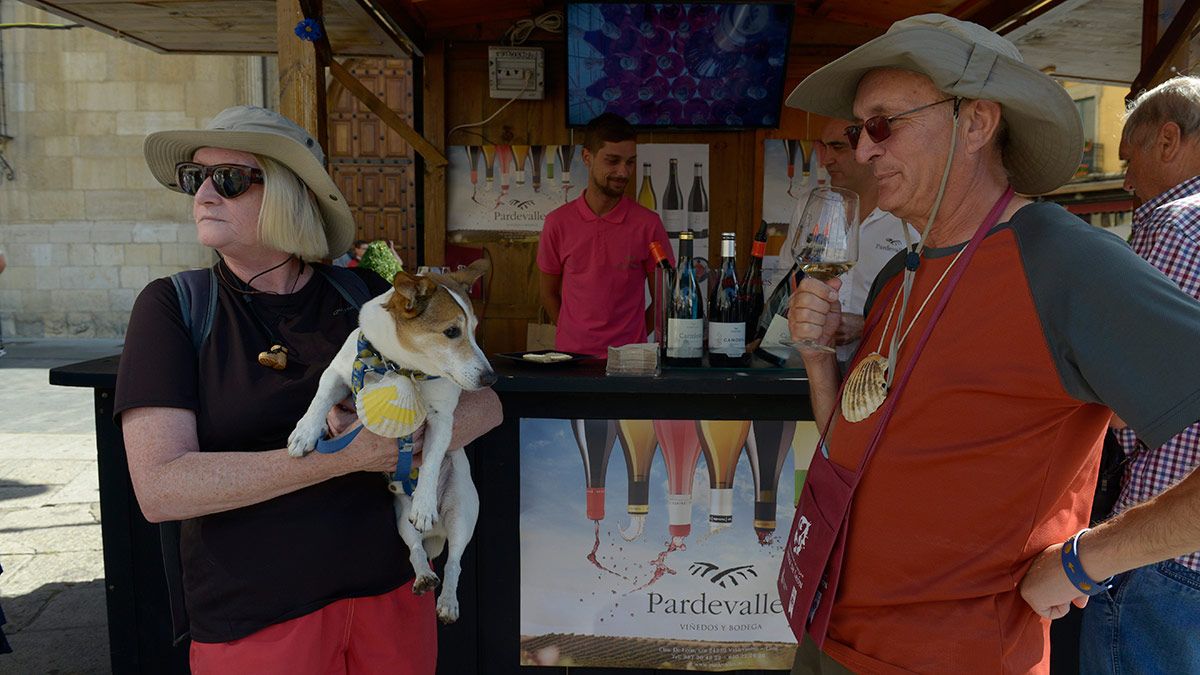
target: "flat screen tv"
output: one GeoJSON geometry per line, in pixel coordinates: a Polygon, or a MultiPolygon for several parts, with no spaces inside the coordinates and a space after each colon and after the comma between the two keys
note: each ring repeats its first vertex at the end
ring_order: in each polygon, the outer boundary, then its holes
{"type": "Polygon", "coordinates": [[[794,8],[791,2],[687,3],[573,2],[566,5],[568,90],[568,127],[582,126],[601,112],[617,113],[639,128],[745,128],[778,127],[794,8]]]}

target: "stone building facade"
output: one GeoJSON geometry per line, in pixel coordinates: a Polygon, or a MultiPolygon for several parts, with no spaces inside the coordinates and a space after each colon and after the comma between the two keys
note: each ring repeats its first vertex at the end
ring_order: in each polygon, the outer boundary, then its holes
{"type": "MultiPolygon", "coordinates": [[[[267,104],[274,88],[270,61],[259,56],[161,55],[89,28],[65,30],[10,29],[2,32],[3,111],[0,150],[14,172],[12,180],[6,179],[0,166],[0,248],[6,252],[8,268],[0,277],[0,327],[5,337],[121,338],[137,293],[151,280],[184,269],[212,264],[212,251],[196,243],[189,198],[167,190],[154,181],[142,157],[144,135],[157,130],[200,127],[225,107],[244,103],[267,104]]],[[[13,0],[0,0],[0,23],[33,22],[65,25],[70,22],[13,0]]]]}

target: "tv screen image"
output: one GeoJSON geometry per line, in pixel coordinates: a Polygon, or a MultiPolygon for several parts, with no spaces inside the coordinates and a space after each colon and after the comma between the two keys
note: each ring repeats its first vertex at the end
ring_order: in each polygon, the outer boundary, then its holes
{"type": "Polygon", "coordinates": [[[581,126],[603,111],[619,114],[638,127],[705,127],[747,128],[778,127],[794,5],[763,2],[727,4],[705,3],[570,3],[566,6],[568,70],[568,126],[581,126]]]}

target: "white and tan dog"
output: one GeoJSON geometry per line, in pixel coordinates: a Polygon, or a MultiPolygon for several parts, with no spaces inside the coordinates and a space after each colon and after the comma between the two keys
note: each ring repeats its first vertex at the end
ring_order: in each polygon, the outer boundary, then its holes
{"type": "MultiPolygon", "coordinates": [[[[416,574],[414,594],[435,588],[439,580],[429,564],[448,542],[449,550],[442,591],[437,600],[437,615],[445,624],[455,621],[460,613],[456,594],[462,554],[472,535],[478,515],[479,502],[466,455],[461,448],[450,449],[454,412],[462,390],[479,390],[493,384],[497,377],[473,337],[477,324],[466,292],[490,267],[484,259],[463,270],[445,275],[415,276],[402,271],[395,277],[393,289],[365,303],[360,310],[360,330],[378,353],[401,368],[437,377],[414,380],[426,413],[421,479],[410,497],[393,483],[398,530],[411,552],[409,557],[416,574]]],[[[353,366],[358,353],[358,332],[351,334],[321,377],[317,395],[289,438],[289,453],[296,458],[308,453],[325,434],[327,411],[350,394],[353,366]]]]}

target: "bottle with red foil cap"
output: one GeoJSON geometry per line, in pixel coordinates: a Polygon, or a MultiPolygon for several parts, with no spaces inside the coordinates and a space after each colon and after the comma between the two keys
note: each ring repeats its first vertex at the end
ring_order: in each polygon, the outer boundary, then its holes
{"type": "Polygon", "coordinates": [[[603,520],[605,514],[605,489],[607,465],[617,439],[617,428],[615,420],[583,419],[574,419],[572,423],[574,435],[584,463],[586,486],[586,510],[588,518],[595,521],[603,520]]]}
{"type": "Polygon", "coordinates": [[[751,259],[740,286],[742,307],[745,314],[747,343],[752,342],[755,337],[759,320],[765,305],[765,297],[762,276],[762,266],[766,251],[767,235],[767,225],[765,220],[754,238],[751,254],[751,259]]]}
{"type": "Polygon", "coordinates": [[[666,323],[666,314],[669,301],[669,290],[672,284],[672,274],[673,270],[668,252],[660,241],[652,241],[649,245],[650,253],[656,267],[653,282],[654,322],[654,336],[658,346],[660,367],[664,362],[666,349],[665,327],[666,323]]]}

